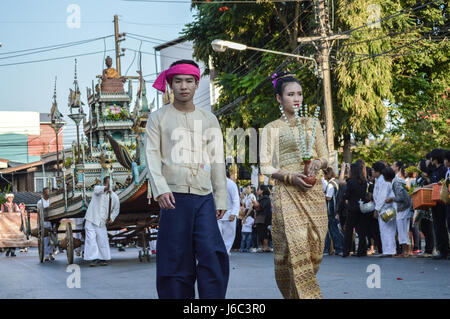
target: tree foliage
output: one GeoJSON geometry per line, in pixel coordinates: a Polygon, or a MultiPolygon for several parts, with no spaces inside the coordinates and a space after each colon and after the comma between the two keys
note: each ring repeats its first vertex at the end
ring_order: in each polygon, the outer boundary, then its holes
{"type": "MultiPolygon", "coordinates": [[[[413,0],[334,0],[329,2],[335,10],[330,11],[336,33],[352,29],[350,39],[338,41],[332,54],[333,105],[336,145],[342,145],[345,136],[349,140],[351,135],[358,142],[371,136],[379,139],[370,146],[359,146],[353,153],[359,156],[382,156],[382,150],[389,156],[398,156],[406,161],[414,160],[425,151],[437,146],[444,147],[449,145],[448,129],[449,121],[449,57],[448,42],[442,40],[448,30],[448,4],[443,2],[422,6],[413,0]],[[381,18],[382,22],[369,27],[359,27],[381,18]],[[377,9],[381,15],[376,16],[377,9]]],[[[282,56],[246,50],[217,53],[212,50],[211,43],[214,39],[222,39],[245,44],[249,46],[285,52],[293,52],[310,57],[318,52],[311,43],[298,46],[297,37],[317,35],[318,25],[314,11],[315,1],[283,2],[262,1],[257,4],[227,4],[226,10],[223,4],[212,2],[192,5],[196,10],[195,20],[184,29],[183,37],[194,42],[194,56],[206,64],[205,74],[210,73],[209,64],[211,56],[215,80],[222,89],[215,111],[242,97],[242,101],[219,117],[222,129],[229,127],[258,128],[279,117],[278,105],[274,97],[270,77],[272,73],[287,69],[294,70],[303,86],[304,103],[312,106],[316,104],[323,105],[321,82],[314,73],[310,62],[304,60],[288,59],[282,56]]]]}

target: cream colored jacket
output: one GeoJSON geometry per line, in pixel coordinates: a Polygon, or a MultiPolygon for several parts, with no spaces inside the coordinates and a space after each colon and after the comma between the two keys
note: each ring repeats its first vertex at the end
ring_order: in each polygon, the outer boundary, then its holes
{"type": "Polygon", "coordinates": [[[193,112],[182,112],[176,109],[173,105],[169,104],[154,112],[148,118],[146,129],[146,143],[145,148],[147,165],[152,194],[156,201],[161,194],[170,192],[187,193],[199,195],[207,195],[213,191],[216,209],[227,209],[227,188],[224,157],[223,136],[217,119],[214,114],[196,107],[193,112]]]}

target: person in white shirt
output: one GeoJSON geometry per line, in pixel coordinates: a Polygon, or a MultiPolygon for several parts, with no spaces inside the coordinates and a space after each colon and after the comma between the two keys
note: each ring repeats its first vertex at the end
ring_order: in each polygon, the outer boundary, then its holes
{"type": "Polygon", "coordinates": [[[118,196],[110,190],[110,179],[108,176],[103,179],[103,186],[95,186],[92,198],[87,210],[85,217],[85,239],[84,260],[91,261],[90,266],[100,265],[104,266],[108,265],[107,260],[111,259],[108,235],[106,226],[112,224],[119,213],[120,209],[120,202],[118,196]]]}
{"type": "Polygon", "coordinates": [[[375,181],[373,197],[375,205],[374,218],[378,218],[383,254],[379,257],[391,257],[396,254],[396,243],[395,238],[397,227],[395,218],[386,223],[381,219],[380,215],[389,208],[392,207],[392,201],[395,196],[392,189],[392,184],[384,180],[382,173],[385,168],[384,164],[380,162],[373,163],[373,170],[375,178],[375,181]],[[390,202],[386,202],[387,199],[390,202]]]}
{"type": "Polygon", "coordinates": [[[236,183],[229,178],[229,173],[227,170],[227,207],[228,209],[225,213],[222,218],[218,220],[219,230],[221,234],[225,244],[226,249],[229,255],[235,238],[236,232],[236,220],[238,216],[240,208],[240,201],[238,189],[236,183]]]}
{"type": "Polygon", "coordinates": [[[243,202],[244,202],[245,209],[249,209],[252,205],[252,203],[256,201],[256,196],[254,195],[250,184],[246,186],[245,190],[245,194],[243,202]]]}
{"type": "MultiPolygon", "coordinates": [[[[38,201],[37,206],[39,213],[43,213],[45,217],[45,210],[49,208],[50,203],[49,196],[49,189],[50,188],[46,187],[43,190],[43,194],[42,198],[38,201]]],[[[44,261],[47,261],[54,260],[53,251],[52,245],[50,244],[50,240],[49,236],[45,236],[44,239],[44,261]]],[[[51,222],[47,221],[44,221],[44,229],[51,230],[51,222]]]]}
{"type": "Polygon", "coordinates": [[[254,218],[252,217],[253,213],[249,215],[244,217],[242,224],[242,229],[241,234],[242,232],[242,237],[240,249],[241,252],[247,252],[250,250],[251,246],[252,236],[251,238],[253,225],[254,223],[254,218]]]}

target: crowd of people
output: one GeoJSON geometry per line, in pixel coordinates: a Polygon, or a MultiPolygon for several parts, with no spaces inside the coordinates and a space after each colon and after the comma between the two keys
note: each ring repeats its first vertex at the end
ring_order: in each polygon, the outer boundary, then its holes
{"type": "MultiPolygon", "coordinates": [[[[448,234],[450,227],[450,209],[448,203],[438,202],[435,207],[414,210],[410,194],[415,188],[449,180],[450,174],[450,150],[434,149],[416,164],[406,164],[400,161],[390,164],[383,160],[376,162],[369,168],[362,159],[350,164],[343,163],[338,177],[330,166],[324,173],[323,188],[327,202],[329,225],[329,231],[327,235],[324,254],[333,254],[345,257],[349,256],[410,257],[431,257],[435,259],[447,259],[448,255],[449,239],[448,234]]],[[[443,187],[448,187],[445,182],[443,187]]]]}
{"type": "MultiPolygon", "coordinates": [[[[369,256],[388,257],[412,257],[442,259],[448,258],[448,232],[450,232],[450,211],[449,204],[439,203],[434,207],[426,209],[413,209],[411,194],[414,189],[450,179],[450,150],[434,149],[416,164],[397,161],[391,164],[383,160],[377,161],[370,168],[361,158],[352,163],[342,163],[338,176],[332,167],[326,168],[323,172],[322,184],[328,213],[328,231],[325,242],[324,255],[352,256],[357,257],[369,256]],[[388,215],[395,212],[393,216],[388,215]]],[[[244,187],[238,187],[240,206],[239,213],[236,218],[236,230],[231,251],[244,253],[269,252],[273,251],[271,232],[273,199],[273,185],[261,185],[257,188],[249,184],[244,187]]]]}
{"type": "Polygon", "coordinates": [[[272,185],[261,185],[256,189],[249,184],[244,188],[240,189],[240,207],[236,227],[236,234],[232,249],[234,251],[255,253],[258,252],[272,252],[273,248],[271,234],[272,206],[273,206],[272,185]]]}

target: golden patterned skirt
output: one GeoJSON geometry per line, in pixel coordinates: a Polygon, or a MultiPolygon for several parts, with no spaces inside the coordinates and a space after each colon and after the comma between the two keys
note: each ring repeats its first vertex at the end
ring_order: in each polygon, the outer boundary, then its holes
{"type": "Polygon", "coordinates": [[[316,277],[322,259],[326,234],[328,230],[328,222],[326,202],[319,176],[318,180],[311,190],[304,192],[294,186],[290,186],[278,181],[274,191],[274,200],[272,222],[272,236],[274,248],[274,255],[275,277],[278,287],[285,299],[302,299],[323,298],[316,277]]]}

